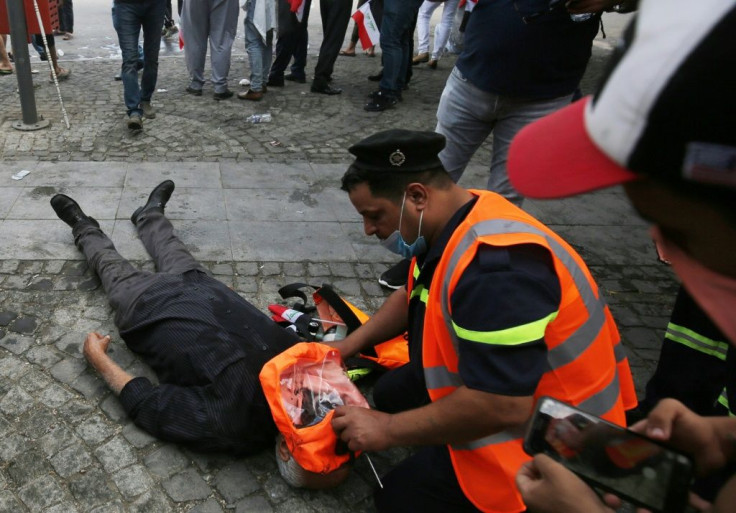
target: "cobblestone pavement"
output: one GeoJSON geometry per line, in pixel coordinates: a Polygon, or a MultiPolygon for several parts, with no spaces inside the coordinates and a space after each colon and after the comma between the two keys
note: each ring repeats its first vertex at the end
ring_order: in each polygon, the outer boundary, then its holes
{"type": "MultiPolygon", "coordinates": [[[[374,310],[386,295],[374,279],[392,260],[362,235],[360,222],[336,184],[348,158],[345,148],[366,134],[389,127],[433,129],[437,101],[453,58],[441,60],[438,71],[417,67],[411,86],[399,108],[376,115],[360,109],[373,85],[363,77],[376,71],[380,60],[363,57],[338,59],[334,84],[346,88],[339,98],[311,94],[308,85],[288,84],[282,89],[272,88],[261,103],[214,102],[207,93],[199,99],[185,95],[184,62],[180,55],[163,57],[155,102],[160,114],[134,136],[123,125],[121,84],[112,80],[119,64],[105,60],[72,62],[73,76],[61,86],[72,127],[64,128],[52,85],[41,79],[35,93],[40,113],[52,121],[51,129],[18,133],[10,125],[21,116],[12,76],[0,80],[0,293],[0,511],[17,512],[256,512],[373,511],[370,495],[375,482],[363,457],[346,484],[327,492],[292,490],[280,479],[271,453],[237,459],[225,455],[199,454],[151,438],[127,420],[117,400],[82,359],[81,344],[87,331],[115,332],[109,307],[96,279],[73,247],[68,228],[55,218],[47,200],[58,190],[75,195],[112,235],[121,252],[143,268],[151,267],[126,218],[158,181],[172,176],[179,186],[168,210],[182,237],[213,274],[262,308],[277,299],[277,287],[293,281],[331,282],[351,300],[368,311],[374,310]],[[252,125],[244,121],[248,114],[267,111],[273,114],[273,123],[252,125]],[[32,171],[23,181],[12,181],[9,176],[22,168],[32,171]]],[[[657,263],[643,223],[633,215],[619,191],[612,190],[563,201],[526,203],[526,208],[552,226],[581,252],[599,281],[621,329],[640,392],[656,361],[660,340],[677,287],[669,270],[657,263]]],[[[152,375],[115,335],[112,356],[134,375],[152,375]]],[[[488,144],[479,151],[461,183],[481,187],[489,157],[488,144]]],[[[590,92],[611,44],[599,40],[583,89],[590,92]]],[[[380,474],[407,455],[404,448],[373,455],[380,474]]],[[[235,55],[233,78],[246,71],[242,55],[235,55]]]]}

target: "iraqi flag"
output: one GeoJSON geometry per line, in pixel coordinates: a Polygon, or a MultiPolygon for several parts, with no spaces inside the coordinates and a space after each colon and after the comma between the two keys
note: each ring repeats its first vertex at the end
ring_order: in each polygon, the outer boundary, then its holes
{"type": "Polygon", "coordinates": [[[359,32],[359,37],[363,50],[366,50],[379,43],[380,37],[380,32],[377,24],[372,14],[369,1],[363,4],[352,16],[352,17],[358,28],[359,32]]]}

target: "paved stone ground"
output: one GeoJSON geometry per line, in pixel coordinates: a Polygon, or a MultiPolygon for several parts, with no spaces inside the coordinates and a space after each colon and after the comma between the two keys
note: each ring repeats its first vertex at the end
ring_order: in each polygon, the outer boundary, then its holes
{"type": "MultiPolygon", "coordinates": [[[[257,512],[373,511],[370,496],[375,481],[362,457],[348,483],[326,493],[290,489],[279,477],[270,452],[239,460],[226,455],[198,454],[151,438],[127,421],[116,399],[84,362],[80,350],[86,331],[115,332],[110,310],[98,282],[74,248],[68,228],[55,218],[47,202],[55,192],[70,192],[99,220],[123,253],[144,268],[152,268],[127,218],[157,182],[172,177],[179,185],[168,210],[181,236],[213,274],[262,308],[277,299],[277,287],[293,281],[331,282],[357,305],[374,311],[385,295],[374,278],[392,262],[391,257],[362,235],[360,222],[336,184],[349,159],[345,148],[363,136],[388,127],[432,129],[439,95],[453,59],[444,59],[438,71],[418,67],[404,102],[395,110],[370,115],[360,108],[372,85],[363,78],[377,70],[379,59],[339,58],[334,82],[346,90],[340,98],[310,94],[307,85],[288,84],[284,89],[271,89],[263,102],[254,104],[232,100],[216,103],[207,94],[195,99],[183,93],[185,69],[181,55],[162,57],[158,94],[153,98],[160,114],[139,134],[131,135],[123,125],[121,84],[111,80],[119,64],[106,60],[72,62],[73,76],[61,86],[72,127],[64,128],[52,85],[40,79],[36,92],[39,111],[53,123],[50,129],[22,134],[10,127],[21,116],[13,77],[0,79],[0,317],[0,511],[17,512],[257,512]],[[267,111],[273,114],[273,123],[252,125],[244,121],[248,114],[267,111]],[[24,180],[14,182],[9,176],[21,169],[32,171],[24,180]]],[[[580,251],[600,283],[619,324],[640,391],[656,363],[661,335],[677,288],[670,271],[656,261],[644,224],[636,218],[617,189],[563,201],[526,203],[525,207],[559,232],[580,251]]],[[[490,145],[480,149],[461,183],[468,186],[484,185],[490,145]]],[[[150,371],[114,336],[112,355],[132,374],[151,375],[150,371]]],[[[590,92],[615,39],[598,42],[583,89],[590,92]]],[[[403,448],[372,456],[381,474],[409,453],[403,448]]],[[[235,54],[233,78],[246,71],[242,54],[235,54]]],[[[313,30],[313,52],[320,39],[313,30]]]]}

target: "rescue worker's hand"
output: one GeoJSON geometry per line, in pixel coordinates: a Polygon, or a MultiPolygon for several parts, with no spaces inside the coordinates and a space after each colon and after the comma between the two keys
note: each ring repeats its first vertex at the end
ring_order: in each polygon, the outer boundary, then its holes
{"type": "MultiPolygon", "coordinates": [[[[614,509],[608,507],[588,485],[567,469],[544,454],[538,454],[533,459],[522,466],[516,476],[516,484],[529,511],[535,513],[556,513],[560,512],[573,513],[614,513],[614,509]]],[[[610,505],[616,507],[621,504],[617,498],[607,496],[606,500],[610,501],[610,505]]]]}
{"type": "Polygon", "coordinates": [[[332,421],[333,429],[340,439],[347,443],[348,447],[351,451],[379,451],[387,449],[392,446],[387,435],[387,429],[391,421],[391,415],[386,413],[355,406],[338,406],[335,411],[332,421]]]}
{"type": "Polygon", "coordinates": [[[96,332],[90,332],[86,338],[83,347],[83,354],[88,361],[93,357],[102,354],[106,354],[109,344],[111,339],[109,335],[103,336],[96,332]]]}
{"type": "Polygon", "coordinates": [[[704,417],[697,415],[680,402],[673,399],[664,399],[658,403],[645,419],[632,426],[631,430],[658,441],[665,442],[674,448],[692,456],[695,462],[698,473],[705,474],[722,467],[735,456],[734,437],[736,430],[736,419],[725,417],[704,417]]]}

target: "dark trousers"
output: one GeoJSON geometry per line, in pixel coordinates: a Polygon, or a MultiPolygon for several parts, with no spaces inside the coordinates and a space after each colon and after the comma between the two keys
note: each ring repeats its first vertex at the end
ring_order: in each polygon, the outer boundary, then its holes
{"type": "Polygon", "coordinates": [[[118,253],[109,237],[100,228],[88,223],[79,223],[73,231],[76,245],[85,256],[87,261],[99,277],[112,307],[115,311],[115,324],[120,328],[126,326],[136,300],[146,289],[153,285],[161,274],[181,274],[194,270],[206,273],[206,269],[198,263],[174,233],[173,227],[168,219],[159,211],[151,210],[140,217],[137,226],[138,234],[144,246],[154,261],[157,272],[143,271],[136,268],[126,259],[118,253]]]}
{"type": "Polygon", "coordinates": [[[380,42],[382,51],[383,71],[383,76],[379,84],[381,89],[394,94],[399,94],[406,82],[407,71],[410,67],[413,50],[413,27],[416,22],[417,14],[423,0],[384,0],[380,34],[380,42]]]}
{"type": "Polygon", "coordinates": [[[59,19],[60,31],[63,32],[73,33],[74,29],[73,1],[74,0],[64,0],[60,3],[59,10],[59,19]]]}
{"type": "Polygon", "coordinates": [[[320,6],[322,18],[323,40],[320,48],[318,60],[315,69],[313,86],[322,87],[326,86],[332,75],[335,63],[342,45],[350,18],[352,6],[352,0],[320,0],[320,6]]]}
{"type": "Polygon", "coordinates": [[[293,76],[300,79],[306,79],[306,73],[305,71],[307,58],[308,36],[308,21],[311,4],[311,0],[305,0],[302,22],[298,23],[294,20],[294,29],[279,35],[276,45],[276,55],[272,64],[268,79],[274,78],[279,79],[283,78],[285,71],[293,56],[294,60],[290,70],[293,76]]]}
{"type": "MultiPolygon", "coordinates": [[[[402,462],[382,478],[383,488],[377,488],[374,495],[375,504],[378,511],[382,513],[391,512],[402,513],[410,511],[433,512],[477,512],[477,508],[466,498],[459,485],[451,462],[449,452],[446,446],[432,446],[423,448],[402,462]]],[[[396,413],[428,404],[430,400],[427,392],[421,365],[421,359],[414,358],[410,363],[384,374],[375,384],[373,397],[377,409],[389,413],[396,413]]]]}

